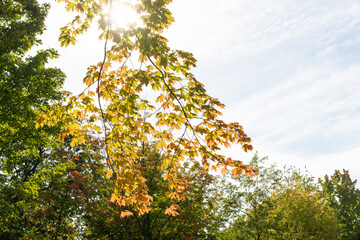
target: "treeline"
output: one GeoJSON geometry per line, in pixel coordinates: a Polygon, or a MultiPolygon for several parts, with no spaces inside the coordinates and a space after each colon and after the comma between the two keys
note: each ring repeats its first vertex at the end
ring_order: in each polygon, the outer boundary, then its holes
{"type": "Polygon", "coordinates": [[[269,165],[265,158],[259,159],[256,155],[251,162],[260,173],[251,178],[244,176],[230,181],[225,189],[226,197],[224,207],[233,221],[217,235],[218,239],[345,239],[360,239],[360,207],[359,203],[360,197],[360,191],[356,187],[356,181],[351,180],[349,172],[336,170],[333,175],[316,180],[305,171],[293,168],[279,168],[274,165],[269,165]]]}
{"type": "MultiPolygon", "coordinates": [[[[237,177],[223,169],[223,175],[210,174],[205,165],[185,159],[180,164],[168,160],[158,146],[160,141],[139,142],[135,151],[137,158],[131,160],[134,171],[118,173],[109,169],[123,166],[114,166],[119,162],[109,162],[104,142],[99,139],[96,132],[89,131],[80,144],[74,144],[73,136],[60,134],[66,123],[60,121],[50,126],[41,124],[43,113],[51,111],[54,105],[64,103],[67,94],[60,90],[66,76],[59,69],[45,67],[49,59],[57,57],[56,51],[52,49],[38,51],[33,57],[26,54],[33,46],[41,44],[36,37],[44,31],[44,21],[49,5],[40,5],[34,0],[2,0],[0,7],[0,239],[204,239],[360,239],[360,192],[356,187],[356,181],[351,180],[348,171],[336,171],[332,175],[316,181],[308,173],[292,168],[280,169],[255,155],[251,162],[253,170],[237,177]],[[151,211],[141,208],[138,202],[145,202],[147,196],[135,191],[145,186],[151,199],[151,211]],[[124,200],[118,197],[129,194],[125,187],[131,187],[133,195],[124,200]],[[122,188],[117,187],[122,178],[122,188]]],[[[207,144],[214,146],[214,140],[210,139],[207,144]]]]}

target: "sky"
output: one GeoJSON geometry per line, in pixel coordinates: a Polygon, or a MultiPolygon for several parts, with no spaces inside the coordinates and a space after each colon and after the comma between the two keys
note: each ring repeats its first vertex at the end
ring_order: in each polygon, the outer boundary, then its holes
{"type": "MultiPolygon", "coordinates": [[[[281,166],[285,164],[307,169],[314,177],[322,177],[326,174],[332,174],[335,169],[349,169],[351,178],[360,181],[360,8],[360,2],[356,0],[229,0],[174,0],[170,7],[176,21],[165,34],[172,48],[192,52],[198,61],[197,67],[194,72],[198,80],[204,83],[211,96],[219,98],[227,107],[224,112],[224,120],[240,123],[253,141],[254,153],[243,154],[239,147],[226,150],[227,154],[247,162],[257,150],[260,157],[267,157],[281,166]]],[[[47,22],[47,30],[42,38],[45,47],[52,47],[58,49],[61,56],[58,60],[52,61],[52,65],[60,67],[68,76],[64,88],[75,92],[83,90],[81,83],[88,66],[102,60],[103,43],[98,41],[96,32],[92,32],[80,37],[76,47],[60,48],[58,41],[59,28],[70,20],[71,16],[63,10],[63,5],[53,3],[47,22]]]]}

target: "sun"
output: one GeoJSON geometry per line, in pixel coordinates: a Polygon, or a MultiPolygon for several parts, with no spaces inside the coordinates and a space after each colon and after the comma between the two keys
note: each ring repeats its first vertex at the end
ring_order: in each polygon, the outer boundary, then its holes
{"type": "Polygon", "coordinates": [[[110,18],[113,25],[117,28],[127,28],[129,25],[134,24],[140,25],[142,21],[141,20],[140,15],[136,13],[136,11],[131,7],[138,1],[134,0],[120,0],[113,3],[111,8],[110,11],[110,18]]]}

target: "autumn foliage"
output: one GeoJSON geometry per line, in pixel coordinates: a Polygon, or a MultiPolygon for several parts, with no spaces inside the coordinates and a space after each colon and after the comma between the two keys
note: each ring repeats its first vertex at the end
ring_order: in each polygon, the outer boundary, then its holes
{"type": "MultiPolygon", "coordinates": [[[[221,170],[224,174],[230,168],[235,177],[242,173],[253,175],[253,170],[242,162],[224,156],[218,153],[223,147],[227,148],[234,144],[240,144],[244,151],[252,150],[250,140],[239,123],[227,123],[220,119],[221,114],[220,109],[226,107],[219,100],[208,95],[202,83],[197,80],[191,71],[196,65],[196,61],[192,54],[184,51],[170,49],[167,39],[160,34],[175,20],[166,6],[172,1],[166,0],[151,1],[147,0],[135,1],[128,4],[141,16],[143,24],[139,26],[134,24],[125,29],[114,27],[107,9],[111,8],[113,1],[66,1],[67,10],[78,13],[73,21],[61,29],[60,41],[63,46],[76,43],[76,37],[88,30],[94,20],[96,21],[101,33],[100,39],[104,41],[104,57],[102,61],[89,67],[83,81],[86,85],[84,91],[78,96],[69,95],[66,104],[60,104],[40,117],[36,127],[51,126],[60,121],[65,123],[59,137],[72,136],[71,146],[86,143],[86,135],[90,133],[100,137],[102,153],[107,162],[107,175],[117,177],[111,201],[123,206],[131,206],[140,215],[150,211],[153,198],[149,193],[146,179],[139,168],[138,162],[145,157],[141,147],[155,142],[156,149],[163,156],[160,165],[164,171],[163,178],[169,182],[170,188],[167,196],[172,199],[183,200],[183,193],[188,184],[186,177],[178,170],[185,161],[189,161],[200,170],[214,171],[221,170]]],[[[164,213],[177,216],[178,205],[172,205],[164,213]]],[[[132,215],[132,212],[127,211],[120,214],[124,216],[132,215]]]]}
{"type": "Polygon", "coordinates": [[[36,0],[2,0],[0,6],[0,239],[123,239],[127,240],[180,239],[307,239],[360,239],[360,192],[347,170],[337,171],[316,183],[308,173],[291,167],[280,169],[255,155],[249,165],[220,154],[220,150],[239,144],[245,152],[252,149],[249,138],[238,123],[227,123],[220,119],[223,103],[207,94],[204,87],[191,72],[197,63],[191,53],[170,49],[162,33],[174,20],[168,8],[169,0],[134,0],[128,4],[142,17],[142,24],[131,24],[126,29],[115,27],[108,12],[116,0],[65,0],[66,9],[75,13],[74,20],[61,29],[60,38],[61,45],[77,44],[76,38],[94,25],[100,28],[100,37],[104,44],[104,55],[101,61],[89,67],[84,80],[84,88],[79,96],[60,90],[66,76],[60,69],[47,67],[48,60],[58,56],[54,49],[42,50],[32,54],[27,51],[42,42],[36,37],[44,31],[48,4],[38,4],[36,0]]]}

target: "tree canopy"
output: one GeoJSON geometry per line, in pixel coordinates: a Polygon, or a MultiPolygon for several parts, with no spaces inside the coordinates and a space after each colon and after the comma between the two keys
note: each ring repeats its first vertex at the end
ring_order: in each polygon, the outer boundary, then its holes
{"type": "Polygon", "coordinates": [[[78,96],[61,90],[65,75],[61,70],[45,66],[49,60],[59,56],[54,49],[41,50],[31,55],[28,50],[42,43],[37,37],[45,30],[44,21],[49,8],[49,4],[40,4],[35,0],[3,0],[0,4],[0,223],[0,239],[207,239],[360,239],[360,191],[346,170],[336,170],[332,176],[326,176],[316,184],[308,173],[290,167],[281,169],[273,165],[267,165],[267,158],[259,158],[256,153],[249,164],[220,154],[221,150],[237,144],[245,151],[252,150],[251,141],[239,123],[227,123],[221,119],[221,109],[225,107],[219,100],[208,95],[203,84],[191,73],[197,62],[191,53],[170,48],[163,32],[174,20],[168,8],[171,0],[133,0],[128,4],[142,18],[142,23],[132,24],[125,28],[118,27],[112,22],[111,9],[116,0],[64,0],[67,10],[75,13],[73,20],[61,29],[59,40],[64,47],[76,43],[77,35],[87,32],[93,24],[101,30],[100,38],[104,44],[104,55],[102,60],[89,67],[84,79],[84,89],[78,96]]]}
{"type": "Polygon", "coordinates": [[[62,100],[62,94],[60,88],[65,78],[64,74],[57,68],[48,68],[44,66],[49,59],[57,57],[56,51],[52,49],[40,50],[33,56],[26,55],[30,48],[41,43],[36,37],[45,29],[44,22],[49,6],[45,4],[40,6],[36,1],[12,1],[5,0],[0,3],[0,124],[0,210],[0,238],[20,238],[24,235],[41,227],[39,222],[32,222],[34,211],[40,210],[39,190],[48,186],[49,182],[56,176],[63,174],[66,163],[59,161],[50,161],[51,157],[49,150],[57,146],[58,142],[57,137],[60,124],[40,129],[34,128],[41,113],[50,109],[51,105],[62,100]],[[23,229],[26,223],[34,228],[23,229]]]}
{"type": "MultiPolygon", "coordinates": [[[[156,142],[156,148],[163,156],[160,165],[162,169],[170,169],[164,173],[163,178],[171,184],[167,194],[171,199],[182,200],[182,194],[188,183],[185,177],[179,170],[184,161],[191,161],[193,166],[199,169],[228,171],[228,166],[236,177],[242,173],[253,174],[252,169],[241,161],[225,157],[218,152],[223,147],[228,147],[232,144],[240,144],[245,151],[251,150],[250,140],[239,123],[227,123],[220,119],[221,114],[220,109],[225,107],[219,100],[208,95],[203,84],[199,82],[191,72],[196,65],[196,61],[192,54],[181,50],[171,50],[166,38],[160,34],[175,20],[166,6],[172,1],[166,0],[151,1],[147,0],[130,2],[130,6],[140,15],[143,23],[139,26],[134,24],[126,28],[116,28],[112,22],[109,14],[113,1],[66,1],[66,9],[77,13],[73,21],[61,29],[60,40],[62,45],[76,44],[76,37],[89,29],[95,19],[101,32],[100,39],[104,40],[104,59],[89,68],[83,82],[88,86],[79,96],[69,96],[66,105],[60,104],[51,111],[42,115],[36,127],[52,126],[60,121],[65,124],[61,131],[62,139],[66,136],[73,136],[71,145],[86,143],[85,135],[91,133],[100,136],[103,147],[103,154],[107,160],[108,176],[117,176],[112,200],[122,206],[132,205],[135,212],[142,214],[150,212],[152,199],[145,178],[135,163],[137,159],[145,158],[141,151],[142,145],[156,142]]],[[[165,211],[173,215],[174,205],[165,211]]],[[[134,212],[123,212],[124,216],[134,212]]]]}
{"type": "Polygon", "coordinates": [[[330,204],[336,211],[336,214],[340,222],[340,233],[339,239],[360,239],[360,190],[356,188],[356,180],[351,180],[349,173],[350,172],[344,169],[341,174],[340,170],[335,170],[333,175],[330,176],[326,175],[323,179],[319,179],[320,184],[322,188],[323,193],[330,204]]]}
{"type": "Polygon", "coordinates": [[[231,212],[228,222],[233,223],[219,233],[218,238],[222,240],[229,239],[252,239],[257,240],[264,239],[336,239],[338,232],[338,220],[335,214],[335,210],[330,205],[323,197],[312,177],[307,173],[291,167],[289,168],[280,169],[275,165],[266,166],[266,158],[259,158],[256,154],[250,164],[260,173],[252,178],[246,176],[242,176],[227,183],[228,194],[225,198],[226,211],[231,212]]]}

